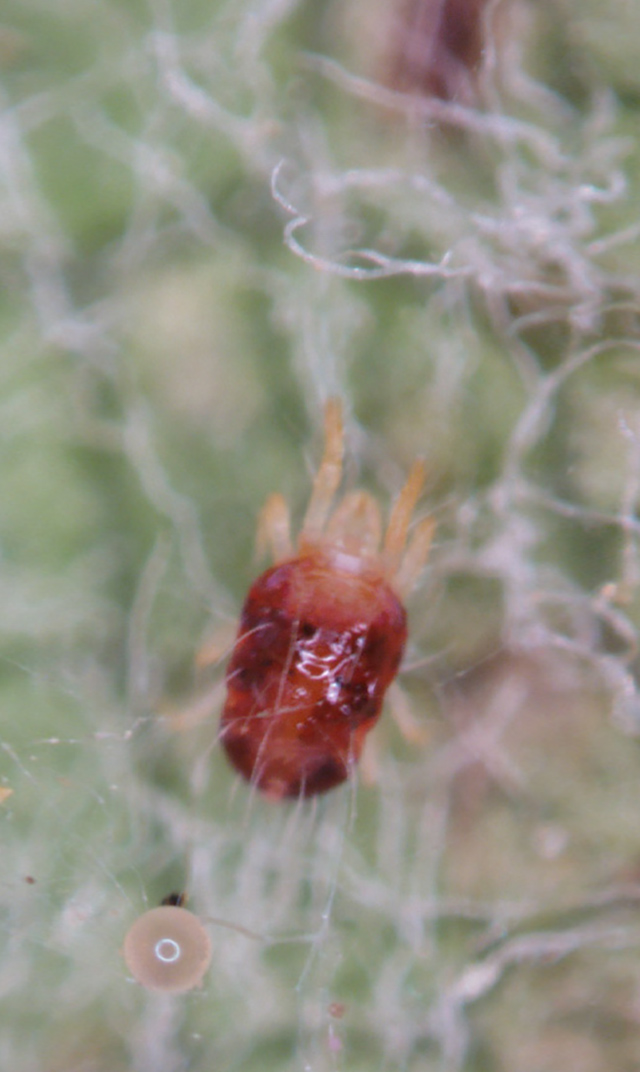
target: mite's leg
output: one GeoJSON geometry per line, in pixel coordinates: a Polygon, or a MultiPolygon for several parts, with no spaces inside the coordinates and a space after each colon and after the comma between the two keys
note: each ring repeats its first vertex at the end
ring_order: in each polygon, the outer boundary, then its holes
{"type": "Polygon", "coordinates": [[[423,720],[416,717],[410,701],[402,686],[396,681],[391,684],[387,693],[387,699],[391,715],[405,740],[410,744],[417,746],[423,746],[429,741],[429,732],[423,720]]]}
{"type": "Polygon", "coordinates": [[[325,408],[324,425],[325,445],[323,458],[314,481],[312,492],[301,530],[299,545],[315,543],[321,535],[332,505],[333,500],[341,479],[344,442],[341,401],[335,397],[328,400],[325,408]]]}
{"type": "Polygon", "coordinates": [[[195,664],[198,669],[202,669],[222,660],[229,654],[234,644],[238,627],[238,622],[226,623],[216,628],[208,640],[199,648],[195,658],[195,664]]]}
{"type": "MultiPolygon", "coordinates": [[[[157,713],[164,719],[172,732],[183,733],[194,729],[217,713],[223,702],[226,685],[223,677],[211,684],[205,685],[201,692],[182,704],[176,705],[167,703],[161,705],[157,713]]],[[[197,670],[202,670],[224,660],[233,648],[238,628],[237,622],[227,622],[217,628],[196,653],[195,664],[197,670]]]]}
{"type": "Polygon", "coordinates": [[[290,531],[290,518],[289,509],[283,496],[277,492],[268,497],[259,515],[256,536],[256,557],[261,558],[269,551],[275,565],[293,556],[293,548],[290,531]]]}
{"type": "MultiPolygon", "coordinates": [[[[405,691],[397,681],[391,684],[385,698],[385,705],[403,737],[409,744],[422,748],[428,743],[430,735],[429,730],[422,719],[416,716],[405,691]]],[[[359,763],[360,778],[363,784],[370,787],[379,783],[380,777],[381,758],[387,723],[383,720],[366,737],[359,763]]]]}
{"type": "Polygon", "coordinates": [[[436,526],[435,519],[429,517],[418,523],[409,541],[408,546],[393,578],[394,587],[403,601],[414,587],[425,565],[429,552],[436,526]]]}
{"type": "Polygon", "coordinates": [[[378,727],[370,733],[366,737],[358,766],[360,782],[367,787],[372,787],[380,783],[380,757],[381,751],[378,736],[378,727]]]}
{"type": "Polygon", "coordinates": [[[415,460],[406,483],[400,493],[391,513],[385,539],[383,552],[389,571],[394,574],[397,569],[406,543],[407,535],[413,512],[423,487],[425,479],[425,467],[423,461],[415,460]]]}
{"type": "Polygon", "coordinates": [[[328,521],[326,528],[326,538],[330,544],[361,558],[367,555],[375,555],[379,552],[382,526],[379,506],[367,492],[357,491],[347,494],[342,498],[328,521]]]}
{"type": "MultiPolygon", "coordinates": [[[[173,731],[184,732],[193,729],[211,717],[222,704],[226,687],[224,677],[211,685],[205,687],[203,692],[193,698],[182,706],[175,708],[167,708],[160,712],[167,720],[173,731]]],[[[225,659],[234,646],[238,625],[234,622],[220,625],[195,655],[195,667],[201,670],[225,659]]]]}
{"type": "Polygon", "coordinates": [[[158,713],[166,720],[172,731],[180,733],[191,731],[209,719],[218,712],[222,705],[226,686],[223,678],[201,694],[193,699],[184,706],[172,709],[166,708],[158,713]]]}

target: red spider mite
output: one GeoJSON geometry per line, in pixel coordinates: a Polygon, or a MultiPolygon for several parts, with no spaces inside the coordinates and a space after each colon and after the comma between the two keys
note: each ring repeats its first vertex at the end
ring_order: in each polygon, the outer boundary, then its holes
{"type": "Polygon", "coordinates": [[[402,603],[425,564],[434,528],[433,519],[421,520],[407,544],[410,521],[424,482],[424,464],[416,460],[392,510],[383,541],[379,504],[365,491],[347,492],[334,507],[334,499],[341,480],[344,440],[341,401],[332,397],[325,406],[325,452],[313,484],[310,500],[295,547],[291,539],[289,512],[283,495],[270,495],[263,508],[258,525],[258,548],[270,548],[275,564],[253,583],[246,599],[226,677],[227,696],[221,719],[221,742],[234,768],[271,799],[322,794],[347,779],[361,754],[366,735],[378,720],[386,691],[398,672],[407,636],[406,613],[402,603]]]}

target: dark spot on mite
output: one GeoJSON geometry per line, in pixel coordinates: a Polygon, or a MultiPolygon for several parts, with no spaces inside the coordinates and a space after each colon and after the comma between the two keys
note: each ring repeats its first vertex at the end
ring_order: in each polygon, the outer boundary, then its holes
{"type": "Polygon", "coordinates": [[[275,660],[269,657],[265,656],[257,660],[256,664],[256,668],[266,673],[275,664],[275,660]]]}
{"type": "Polygon", "coordinates": [[[309,622],[302,622],[299,627],[299,634],[301,638],[306,639],[310,639],[316,634],[317,630],[313,624],[309,622]]]}
{"type": "Polygon", "coordinates": [[[306,795],[325,792],[345,780],[347,772],[346,764],[334,758],[327,758],[315,768],[299,787],[299,791],[306,795]]]}
{"type": "Polygon", "coordinates": [[[252,658],[248,665],[232,667],[227,677],[228,685],[242,692],[246,692],[260,688],[269,677],[274,665],[274,660],[268,657],[260,658],[252,658]]]}
{"type": "Polygon", "coordinates": [[[236,734],[232,737],[226,736],[223,738],[226,751],[233,763],[242,769],[244,766],[253,761],[253,749],[251,743],[244,738],[236,734]]]}
{"type": "Polygon", "coordinates": [[[377,631],[373,631],[368,634],[365,645],[362,651],[362,656],[363,660],[370,664],[375,664],[385,655],[387,647],[387,641],[385,636],[381,633],[377,631]]]}
{"type": "Polygon", "coordinates": [[[351,686],[349,700],[350,705],[356,712],[361,712],[365,705],[369,704],[371,700],[367,686],[362,683],[356,683],[351,686]]]}
{"type": "Polygon", "coordinates": [[[370,693],[366,685],[359,683],[347,687],[348,691],[346,697],[340,705],[340,712],[353,731],[358,726],[375,716],[378,712],[379,702],[378,698],[370,693]]]}
{"type": "Polygon", "coordinates": [[[187,899],[186,893],[172,892],[162,899],[161,906],[166,906],[183,907],[187,899]]]}

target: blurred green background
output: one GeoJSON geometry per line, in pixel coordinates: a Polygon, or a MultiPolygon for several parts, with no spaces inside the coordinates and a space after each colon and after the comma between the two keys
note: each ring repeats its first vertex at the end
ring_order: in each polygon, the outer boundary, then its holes
{"type": "Polygon", "coordinates": [[[496,30],[472,107],[399,95],[386,77],[409,8],[387,0],[237,0],[233,3],[5,0],[0,19],[0,838],[0,1066],[15,1072],[162,1072],[226,1070],[521,1072],[633,1070],[640,1064],[640,977],[635,946],[640,892],[637,658],[640,451],[638,223],[639,8],[623,1],[489,4],[484,17],[496,30]],[[238,782],[215,742],[222,666],[197,675],[193,655],[220,627],[234,622],[255,571],[255,524],[267,493],[282,491],[298,524],[321,450],[321,408],[332,393],[344,398],[348,441],[346,486],[365,486],[388,508],[416,454],[426,457],[430,481],[421,510],[439,519],[429,570],[409,601],[411,632],[402,685],[426,742],[409,745],[388,715],[377,730],[376,775],[316,800],[274,805],[238,782]],[[210,926],[215,957],[202,989],[175,998],[148,993],[130,979],[119,950],[130,922],[175,889],[210,926]],[[209,718],[185,731],[173,719],[210,694],[209,718]]]}

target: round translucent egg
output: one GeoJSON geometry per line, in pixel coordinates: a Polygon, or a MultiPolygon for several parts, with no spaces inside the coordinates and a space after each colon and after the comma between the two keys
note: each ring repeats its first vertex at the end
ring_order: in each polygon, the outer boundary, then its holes
{"type": "Polygon", "coordinates": [[[145,912],[135,921],[127,933],[124,941],[123,952],[127,966],[135,980],[148,989],[175,993],[189,990],[200,985],[211,961],[211,945],[209,936],[203,925],[195,915],[184,908],[172,905],[164,905],[145,912]]]}

